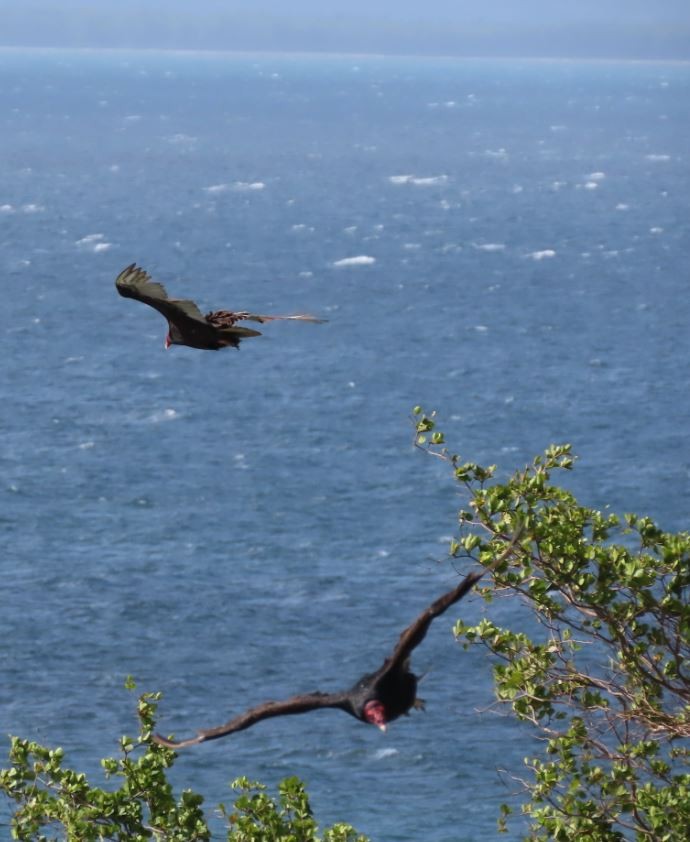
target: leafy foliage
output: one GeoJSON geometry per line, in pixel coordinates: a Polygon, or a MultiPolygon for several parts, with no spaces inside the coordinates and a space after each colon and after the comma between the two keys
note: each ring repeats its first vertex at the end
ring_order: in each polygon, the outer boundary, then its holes
{"type": "MultiPolygon", "coordinates": [[[[451,555],[472,557],[489,567],[497,545],[519,530],[521,535],[509,560],[493,571],[494,589],[482,589],[487,601],[500,592],[520,595],[537,623],[535,636],[520,630],[501,628],[487,618],[472,627],[459,622],[454,632],[467,645],[483,645],[495,658],[494,674],[497,699],[510,707],[519,720],[531,723],[545,739],[545,754],[525,760],[531,776],[523,782],[528,798],[522,810],[531,820],[530,839],[567,840],[686,840],[690,821],[690,535],[665,533],[648,518],[629,514],[621,518],[580,505],[570,492],[551,483],[551,473],[573,469],[574,461],[569,445],[553,446],[503,483],[494,480],[495,466],[485,468],[450,454],[434,417],[415,407],[416,445],[447,462],[469,498],[468,510],[459,512],[460,531],[451,544],[451,555]]],[[[501,827],[511,810],[504,805],[501,827]]]]}
{"type": "MultiPolygon", "coordinates": [[[[63,767],[63,752],[61,748],[51,750],[33,742],[12,737],[9,768],[0,770],[0,790],[18,804],[12,820],[12,838],[32,842],[59,838],[77,842],[97,840],[116,840],[120,842],[140,842],[153,839],[168,842],[204,842],[211,839],[211,832],[202,809],[203,797],[187,789],[176,799],[166,774],[175,761],[175,753],[151,741],[160,694],[143,694],[139,699],[140,735],[136,738],[123,737],[120,741],[120,757],[101,760],[106,779],[119,780],[119,788],[105,789],[91,785],[84,774],[63,767]]],[[[279,798],[277,802],[268,795],[262,785],[240,778],[231,785],[240,793],[231,812],[221,805],[220,810],[228,824],[228,842],[367,842],[348,825],[335,824],[320,837],[303,784],[297,778],[288,778],[279,785],[279,798]]]]}

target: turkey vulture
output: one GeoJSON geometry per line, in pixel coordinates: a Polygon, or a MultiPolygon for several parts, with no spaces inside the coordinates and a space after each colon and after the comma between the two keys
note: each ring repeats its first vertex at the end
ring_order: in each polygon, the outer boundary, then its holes
{"type": "Polygon", "coordinates": [[[282,701],[268,701],[251,708],[220,726],[198,732],[197,736],[185,740],[175,741],[156,734],[152,737],[159,745],[176,749],[216,739],[251,727],[263,719],[279,716],[304,713],[321,708],[336,708],[385,731],[388,723],[407,713],[412,707],[423,708],[423,702],[416,697],[417,676],[408,669],[411,653],[423,640],[433,620],[466,595],[485,573],[498,567],[510,554],[518,538],[517,534],[503,553],[482,571],[470,573],[453,589],[437,599],[416,618],[412,624],[403,631],[392,653],[378,670],[359,679],[349,690],[332,693],[315,692],[294,696],[282,701]]]}
{"type": "Polygon", "coordinates": [[[163,285],[152,281],[147,272],[132,263],[118,275],[115,284],[120,295],[141,301],[159,311],[168,321],[169,329],[165,342],[165,347],[176,344],[207,350],[218,350],[225,347],[238,348],[242,339],[261,335],[260,331],[236,325],[240,321],[252,321],[261,323],[273,320],[298,320],[319,323],[325,321],[306,315],[273,316],[223,310],[213,311],[204,316],[192,300],[169,298],[163,285]]]}

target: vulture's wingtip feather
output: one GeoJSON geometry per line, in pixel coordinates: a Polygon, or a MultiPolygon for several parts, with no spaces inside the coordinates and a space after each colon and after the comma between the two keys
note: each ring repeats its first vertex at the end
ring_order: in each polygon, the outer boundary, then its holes
{"type": "Polygon", "coordinates": [[[159,734],[155,733],[152,738],[154,742],[162,746],[173,750],[191,745],[197,744],[204,741],[204,737],[201,733],[195,737],[185,740],[177,741],[166,738],[159,734]]]}

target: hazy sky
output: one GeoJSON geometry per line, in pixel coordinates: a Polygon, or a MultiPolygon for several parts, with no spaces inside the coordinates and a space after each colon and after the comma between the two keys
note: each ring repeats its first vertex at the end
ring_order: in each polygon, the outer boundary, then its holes
{"type": "Polygon", "coordinates": [[[476,55],[563,56],[690,59],[690,0],[329,0],[256,0],[237,2],[230,0],[13,0],[0,0],[0,45],[139,47],[250,50],[279,50],[476,55]]]}

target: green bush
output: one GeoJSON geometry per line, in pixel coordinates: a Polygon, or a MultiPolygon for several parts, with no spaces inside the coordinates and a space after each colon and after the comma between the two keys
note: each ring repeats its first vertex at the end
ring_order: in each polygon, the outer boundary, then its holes
{"type": "MultiPolygon", "coordinates": [[[[460,531],[451,546],[451,555],[469,557],[487,566],[496,556],[495,546],[519,531],[520,538],[510,558],[493,573],[493,586],[481,588],[487,601],[501,594],[519,595],[527,611],[518,629],[501,628],[487,618],[472,627],[458,621],[454,633],[466,645],[483,645],[493,656],[496,697],[521,721],[532,724],[546,746],[541,756],[526,759],[527,775],[522,781],[526,797],[522,812],[530,819],[530,839],[607,841],[627,839],[687,842],[690,821],[690,534],[664,532],[647,517],[604,513],[579,504],[571,492],[551,484],[551,473],[570,470],[575,463],[569,446],[552,446],[530,466],[501,483],[494,479],[495,467],[482,467],[449,454],[434,416],[415,407],[416,445],[447,462],[468,499],[467,510],[459,512],[460,531]]],[[[511,810],[503,806],[501,828],[511,810]]]]}
{"type": "MultiPolygon", "coordinates": [[[[151,742],[160,694],[144,694],[139,699],[140,735],[135,739],[124,736],[120,742],[120,757],[101,760],[106,779],[119,782],[118,788],[104,789],[90,784],[85,775],[63,767],[62,749],[50,750],[34,742],[13,738],[10,751],[10,767],[0,771],[0,789],[18,805],[12,820],[12,838],[32,842],[63,838],[71,842],[164,840],[168,842],[203,842],[212,838],[202,807],[203,796],[186,789],[177,800],[167,779],[167,770],[174,764],[176,753],[151,742]]],[[[234,842],[367,842],[348,825],[338,823],[320,835],[303,784],[294,776],[281,782],[277,800],[270,797],[262,785],[240,778],[231,785],[239,794],[231,811],[219,805],[227,824],[227,840],[234,842]]]]}

